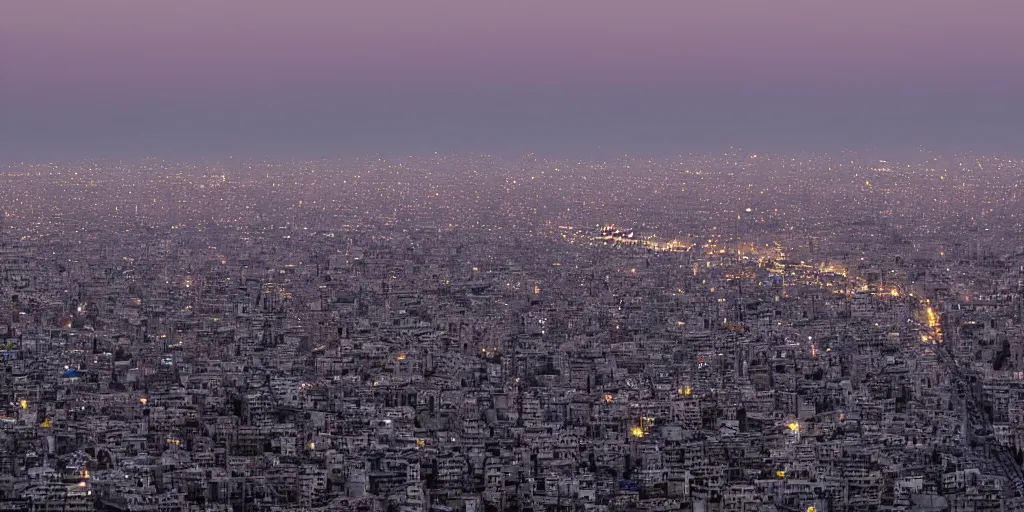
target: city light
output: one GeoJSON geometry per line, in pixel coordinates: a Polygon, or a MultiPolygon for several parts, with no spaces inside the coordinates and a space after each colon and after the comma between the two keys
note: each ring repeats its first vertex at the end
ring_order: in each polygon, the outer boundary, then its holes
{"type": "Polygon", "coordinates": [[[0,290],[5,312],[0,326],[1,436],[14,437],[12,489],[30,491],[51,469],[78,510],[95,504],[86,491],[196,508],[203,500],[252,502],[266,508],[313,510],[380,496],[393,508],[423,509],[446,497],[492,508],[549,508],[590,501],[650,508],[686,495],[686,486],[663,486],[668,470],[698,467],[697,488],[708,466],[726,481],[720,493],[771,494],[770,502],[796,510],[867,508],[903,503],[906,484],[954,504],[962,492],[939,483],[951,462],[983,469],[976,502],[1007,509],[1005,495],[1024,494],[1024,474],[1014,459],[1014,388],[1024,380],[1015,340],[1021,329],[1024,160],[970,153],[941,155],[923,151],[904,163],[878,161],[864,153],[751,154],[736,147],[719,154],[565,157],[436,154],[354,156],[350,159],[226,158],[193,161],[106,159],[44,163],[1,162],[0,290]],[[902,468],[866,478],[837,471],[852,457],[902,468]],[[807,494],[825,483],[858,493],[807,494]],[[206,472],[221,488],[194,489],[206,472]]]}

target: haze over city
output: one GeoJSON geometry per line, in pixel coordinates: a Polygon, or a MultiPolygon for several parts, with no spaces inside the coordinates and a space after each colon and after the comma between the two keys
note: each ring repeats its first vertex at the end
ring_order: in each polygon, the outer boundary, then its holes
{"type": "Polygon", "coordinates": [[[897,512],[1024,511],[1024,66],[1024,3],[997,1],[607,1],[131,1],[8,2],[0,8],[0,512],[897,512]]]}

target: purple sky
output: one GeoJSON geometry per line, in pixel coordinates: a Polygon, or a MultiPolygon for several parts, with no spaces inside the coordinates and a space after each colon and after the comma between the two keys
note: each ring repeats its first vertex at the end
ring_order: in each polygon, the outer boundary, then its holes
{"type": "Polygon", "coordinates": [[[518,0],[511,2],[472,0],[176,0],[172,2],[43,0],[5,3],[0,23],[0,159],[157,153],[194,155],[262,151],[284,154],[444,150],[585,152],[596,148],[671,153],[738,144],[780,150],[871,146],[945,145],[1020,152],[1024,136],[1024,3],[1019,0],[662,0],[518,0]]]}

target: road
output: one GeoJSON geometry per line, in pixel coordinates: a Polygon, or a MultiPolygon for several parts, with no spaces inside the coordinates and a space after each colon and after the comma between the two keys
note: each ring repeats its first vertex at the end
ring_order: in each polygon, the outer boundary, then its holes
{"type": "Polygon", "coordinates": [[[958,363],[947,344],[941,342],[941,331],[936,329],[942,321],[932,321],[932,313],[929,313],[929,324],[938,342],[932,346],[940,362],[945,366],[951,377],[957,393],[963,398],[968,419],[967,435],[969,440],[975,441],[985,448],[985,452],[1001,467],[1015,496],[1024,496],[1024,471],[1015,460],[1010,448],[999,444],[995,437],[993,426],[990,419],[983,411],[985,401],[983,388],[978,377],[974,371],[958,363]]]}

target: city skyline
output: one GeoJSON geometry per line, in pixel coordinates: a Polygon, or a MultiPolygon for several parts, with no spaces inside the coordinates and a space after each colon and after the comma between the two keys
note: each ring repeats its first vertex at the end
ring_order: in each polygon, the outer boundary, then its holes
{"type": "Polygon", "coordinates": [[[807,512],[1024,510],[1024,160],[975,155],[921,155],[913,161],[877,160],[848,155],[795,156],[735,151],[717,155],[596,160],[451,156],[273,161],[242,158],[192,163],[162,159],[6,164],[0,174],[0,434],[0,510],[239,512],[465,512],[802,511],[807,512]]]}
{"type": "Polygon", "coordinates": [[[755,0],[491,2],[466,0],[204,1],[8,1],[0,15],[0,512],[640,512],[1024,511],[1024,68],[1018,65],[1024,2],[755,0]]]}

